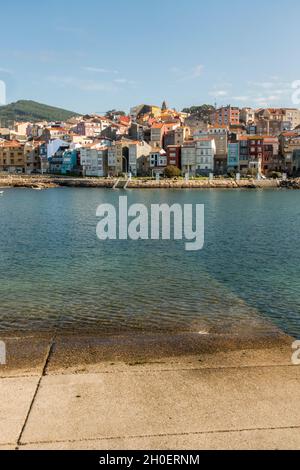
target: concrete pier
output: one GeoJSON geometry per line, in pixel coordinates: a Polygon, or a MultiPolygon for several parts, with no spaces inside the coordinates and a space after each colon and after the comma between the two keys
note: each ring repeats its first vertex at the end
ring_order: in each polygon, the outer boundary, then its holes
{"type": "Polygon", "coordinates": [[[283,337],[276,341],[266,340],[256,344],[230,342],[224,350],[224,344],[181,337],[181,347],[177,353],[175,345],[178,338],[169,342],[163,351],[163,339],[158,340],[158,352],[153,347],[153,337],[143,338],[138,349],[133,348],[134,340],[122,344],[122,338],[59,336],[55,339],[47,335],[36,337],[6,337],[9,353],[7,367],[0,367],[0,449],[107,449],[111,450],[154,449],[300,449],[300,366],[294,366],[291,361],[291,338],[283,337]],[[19,359],[9,360],[20,349],[19,359]]]}

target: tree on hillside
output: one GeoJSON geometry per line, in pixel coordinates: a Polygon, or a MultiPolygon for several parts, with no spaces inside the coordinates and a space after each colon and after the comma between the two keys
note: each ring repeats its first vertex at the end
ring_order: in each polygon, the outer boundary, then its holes
{"type": "Polygon", "coordinates": [[[210,117],[212,112],[215,111],[215,107],[211,105],[206,104],[199,106],[193,106],[189,108],[184,108],[182,112],[190,114],[196,117],[205,122],[209,122],[210,121],[210,117]]]}
{"type": "Polygon", "coordinates": [[[114,109],[112,110],[110,110],[106,112],[105,117],[106,117],[111,120],[114,120],[115,117],[120,116],[126,116],[126,113],[123,111],[118,111],[114,109]]]}

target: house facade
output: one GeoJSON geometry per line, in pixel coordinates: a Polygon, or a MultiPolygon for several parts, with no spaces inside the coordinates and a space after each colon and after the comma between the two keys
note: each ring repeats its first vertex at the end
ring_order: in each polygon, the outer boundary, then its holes
{"type": "Polygon", "coordinates": [[[165,169],[167,165],[167,156],[166,152],[162,149],[155,149],[150,152],[148,159],[149,159],[149,169],[152,175],[163,174],[165,169]]]}
{"type": "Polygon", "coordinates": [[[97,145],[88,145],[80,149],[80,165],[82,166],[82,170],[83,176],[96,177],[103,177],[107,176],[108,170],[108,147],[100,147],[97,145]]]}
{"type": "Polygon", "coordinates": [[[216,127],[236,125],[240,124],[240,111],[238,107],[233,107],[229,105],[220,108],[213,112],[211,116],[211,121],[212,125],[216,126],[216,127]]]}
{"type": "Polygon", "coordinates": [[[40,145],[40,143],[38,142],[30,141],[25,143],[24,149],[25,171],[26,174],[40,173],[41,171],[40,145]]]}
{"type": "Polygon", "coordinates": [[[80,161],[80,156],[79,158],[80,153],[79,150],[75,149],[68,149],[70,150],[66,150],[63,154],[63,159],[61,168],[61,172],[63,175],[78,174],[78,176],[81,172],[80,161]]]}
{"type": "Polygon", "coordinates": [[[228,153],[227,164],[228,170],[239,170],[240,160],[240,146],[239,142],[235,142],[233,143],[229,143],[228,146],[228,153]]]}
{"type": "Polygon", "coordinates": [[[141,142],[137,141],[132,143],[129,143],[128,147],[129,151],[129,172],[134,176],[143,175],[145,168],[145,162],[152,151],[152,147],[144,141],[141,142]]]}
{"type": "Polygon", "coordinates": [[[25,164],[24,145],[17,141],[13,140],[11,141],[6,141],[0,142],[0,171],[3,171],[11,173],[25,173],[25,164]]]}
{"type": "Polygon", "coordinates": [[[208,175],[210,173],[214,171],[214,163],[216,151],[216,147],[214,138],[199,138],[199,139],[185,143],[182,147],[181,153],[181,157],[182,169],[184,173],[188,173],[192,176],[208,175]]]}

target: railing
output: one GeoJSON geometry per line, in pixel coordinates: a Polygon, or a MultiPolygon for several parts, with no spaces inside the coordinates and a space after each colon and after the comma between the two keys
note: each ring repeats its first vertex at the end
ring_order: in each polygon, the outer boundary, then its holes
{"type": "Polygon", "coordinates": [[[114,190],[118,189],[122,189],[127,190],[128,188],[128,186],[131,180],[131,178],[124,179],[118,178],[112,189],[114,190]]]}
{"type": "Polygon", "coordinates": [[[120,178],[118,178],[112,189],[115,190],[116,190],[120,181],[120,178]]]}

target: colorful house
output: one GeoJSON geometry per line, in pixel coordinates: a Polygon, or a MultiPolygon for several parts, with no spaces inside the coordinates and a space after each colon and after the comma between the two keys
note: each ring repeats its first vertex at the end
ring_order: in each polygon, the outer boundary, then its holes
{"type": "Polygon", "coordinates": [[[229,143],[228,146],[228,154],[227,163],[228,169],[232,169],[236,170],[239,168],[240,158],[240,146],[239,142],[235,142],[237,143],[229,143]]]}
{"type": "Polygon", "coordinates": [[[79,152],[75,149],[71,150],[66,150],[63,155],[62,159],[61,172],[64,175],[72,174],[76,173],[80,173],[79,154],[79,152]]]}

